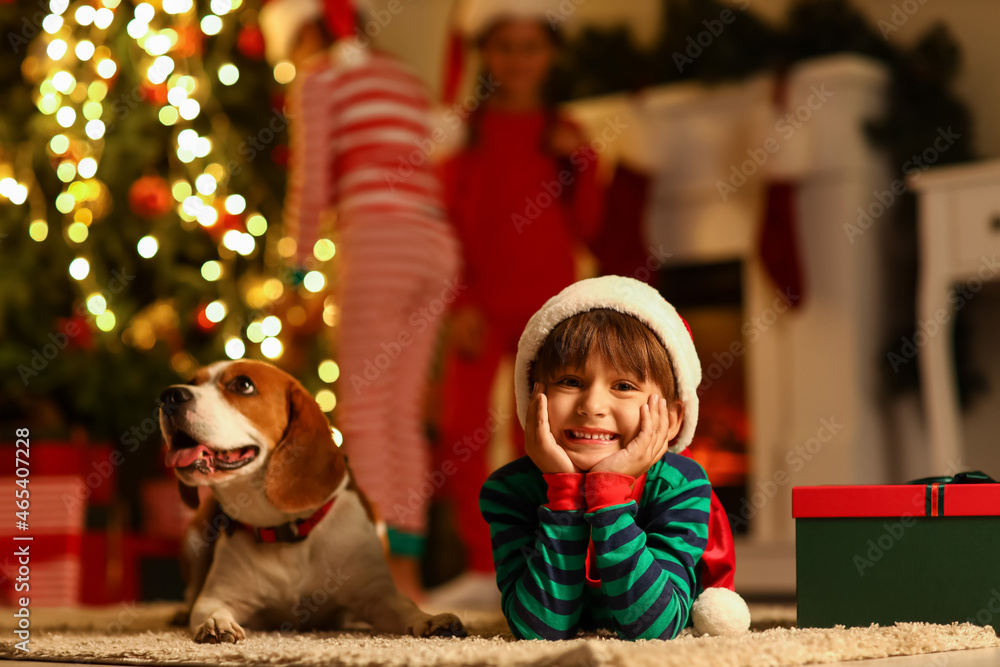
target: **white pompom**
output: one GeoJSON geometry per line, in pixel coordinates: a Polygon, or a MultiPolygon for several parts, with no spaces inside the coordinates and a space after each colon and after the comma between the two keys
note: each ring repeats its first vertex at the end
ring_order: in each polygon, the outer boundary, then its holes
{"type": "Polygon", "coordinates": [[[743,599],[735,592],[725,588],[713,587],[705,590],[697,597],[692,606],[691,613],[695,629],[699,633],[704,635],[725,636],[733,636],[742,634],[748,631],[751,619],[748,607],[743,599]]]}

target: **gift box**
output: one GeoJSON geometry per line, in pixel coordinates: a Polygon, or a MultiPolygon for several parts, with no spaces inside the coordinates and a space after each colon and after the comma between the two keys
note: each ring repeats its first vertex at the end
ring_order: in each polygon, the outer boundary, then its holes
{"type": "Polygon", "coordinates": [[[796,526],[796,564],[798,627],[866,626],[874,622],[881,625],[917,621],[936,623],[967,622],[1000,628],[1000,483],[961,483],[991,481],[982,475],[941,478],[945,481],[881,486],[822,486],[793,488],[793,514],[796,526]]]}

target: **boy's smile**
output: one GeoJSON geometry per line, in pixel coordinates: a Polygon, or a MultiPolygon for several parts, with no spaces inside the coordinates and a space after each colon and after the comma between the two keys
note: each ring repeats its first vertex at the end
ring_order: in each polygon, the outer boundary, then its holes
{"type": "Polygon", "coordinates": [[[545,380],[545,392],[547,401],[550,430],[557,443],[567,452],[572,463],[582,471],[587,471],[599,462],[625,446],[635,438],[640,429],[640,408],[648,401],[650,394],[661,392],[657,385],[620,372],[598,355],[591,355],[584,369],[564,367],[545,380]]]}

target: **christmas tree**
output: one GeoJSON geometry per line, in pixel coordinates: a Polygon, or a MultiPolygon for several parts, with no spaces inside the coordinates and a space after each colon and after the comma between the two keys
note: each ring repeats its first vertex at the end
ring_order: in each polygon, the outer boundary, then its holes
{"type": "Polygon", "coordinates": [[[281,86],[295,76],[291,64],[266,65],[255,3],[238,0],[157,0],[133,4],[116,0],[0,3],[0,28],[9,51],[0,62],[0,347],[0,421],[32,428],[33,437],[61,437],[83,428],[88,438],[128,444],[142,441],[145,450],[158,452],[157,396],[165,386],[186,380],[196,367],[226,358],[270,358],[298,376],[328,411],[336,404],[330,385],[338,376],[324,331],[337,322],[327,274],[336,248],[328,241],[317,243],[308,266],[291,266],[285,259],[295,255],[295,239],[281,236],[280,224],[288,134],[281,86]]]}

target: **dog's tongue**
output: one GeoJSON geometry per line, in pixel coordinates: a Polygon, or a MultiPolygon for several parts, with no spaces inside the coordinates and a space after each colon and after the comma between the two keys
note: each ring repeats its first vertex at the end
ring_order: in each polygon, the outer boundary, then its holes
{"type": "Polygon", "coordinates": [[[166,454],[166,466],[171,467],[182,468],[190,465],[200,458],[205,454],[208,458],[212,458],[213,454],[206,446],[199,444],[195,446],[178,450],[169,450],[166,454]]]}

